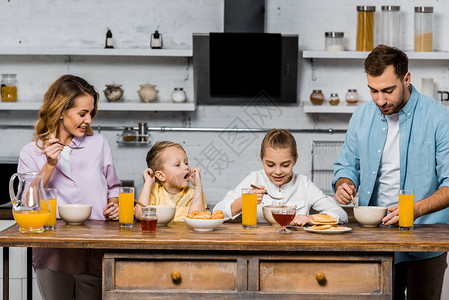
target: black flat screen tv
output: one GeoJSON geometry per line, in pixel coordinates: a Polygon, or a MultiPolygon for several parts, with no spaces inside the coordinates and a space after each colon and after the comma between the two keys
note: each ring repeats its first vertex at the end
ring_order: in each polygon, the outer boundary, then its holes
{"type": "Polygon", "coordinates": [[[275,104],[297,104],[298,35],[288,35],[261,33],[211,33],[209,34],[193,34],[194,81],[196,100],[198,104],[237,105],[243,105],[251,103],[261,94],[268,98],[275,104]]]}

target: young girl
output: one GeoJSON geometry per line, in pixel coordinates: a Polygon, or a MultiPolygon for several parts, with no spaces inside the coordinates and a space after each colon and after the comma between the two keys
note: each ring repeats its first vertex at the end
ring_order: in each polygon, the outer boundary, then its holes
{"type": "Polygon", "coordinates": [[[262,142],[260,156],[265,170],[251,172],[234,190],[228,192],[222,201],[215,206],[213,210],[222,210],[225,214],[225,218],[235,218],[241,214],[242,207],[241,188],[250,188],[251,183],[259,187],[253,191],[257,194],[258,209],[257,207],[258,222],[266,223],[263,214],[262,205],[269,205],[273,202],[270,197],[264,194],[269,193],[271,196],[284,198],[280,201],[283,205],[296,206],[297,214],[291,225],[299,225],[312,224],[313,217],[308,214],[311,208],[317,211],[334,217],[338,223],[346,223],[348,218],[346,212],[336,203],[334,199],[326,195],[305,176],[293,173],[293,168],[297,161],[298,156],[296,142],[293,136],[289,131],[282,129],[272,129],[267,133],[262,142]]]}
{"type": "MultiPolygon", "coordinates": [[[[173,142],[166,141],[162,141],[154,144],[147,154],[146,160],[148,168],[143,171],[144,184],[139,199],[140,202],[147,205],[161,205],[176,206],[176,213],[173,221],[182,221],[185,216],[195,210],[201,212],[205,211],[206,203],[206,198],[203,192],[199,167],[191,170],[188,164],[188,160],[185,152],[181,145],[173,142]],[[189,187],[189,181],[193,184],[195,188],[189,187]]],[[[135,205],[135,216],[139,221],[142,213],[140,205],[135,205]]]]}

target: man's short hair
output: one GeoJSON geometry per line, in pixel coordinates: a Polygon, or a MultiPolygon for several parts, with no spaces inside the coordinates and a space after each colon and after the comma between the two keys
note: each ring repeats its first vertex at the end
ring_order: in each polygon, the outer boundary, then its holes
{"type": "Polygon", "coordinates": [[[408,71],[408,57],[404,52],[397,48],[384,45],[380,44],[372,50],[366,59],[364,63],[365,72],[369,75],[375,77],[382,75],[385,70],[388,66],[393,65],[398,78],[403,79],[408,71]]]}

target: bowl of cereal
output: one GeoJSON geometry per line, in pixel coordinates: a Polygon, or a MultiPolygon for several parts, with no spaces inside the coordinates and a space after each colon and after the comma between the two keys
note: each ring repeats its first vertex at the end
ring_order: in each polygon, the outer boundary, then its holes
{"type": "Polygon", "coordinates": [[[176,212],[176,207],[174,206],[160,205],[151,205],[148,207],[152,207],[156,208],[156,214],[158,218],[157,225],[158,226],[164,226],[171,222],[175,216],[176,212]]]}
{"type": "Polygon", "coordinates": [[[189,227],[196,231],[212,231],[221,225],[224,221],[224,215],[222,211],[218,210],[212,214],[208,211],[202,212],[193,211],[192,213],[187,215],[184,220],[189,227]]]}

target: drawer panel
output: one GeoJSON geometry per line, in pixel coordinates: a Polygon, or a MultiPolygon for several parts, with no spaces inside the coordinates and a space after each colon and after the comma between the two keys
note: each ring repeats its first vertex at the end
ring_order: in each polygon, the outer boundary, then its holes
{"type": "Polygon", "coordinates": [[[341,261],[260,261],[259,273],[260,287],[260,292],[285,292],[334,293],[361,293],[380,293],[382,289],[382,270],[380,261],[357,262],[353,261],[349,262],[341,261]],[[322,272],[326,278],[320,284],[316,278],[317,272],[322,272]]]}
{"type": "Polygon", "coordinates": [[[220,290],[237,291],[237,260],[192,260],[188,259],[182,260],[149,259],[141,260],[116,259],[115,264],[115,288],[121,290],[135,290],[140,289],[157,291],[174,289],[177,290],[220,290]],[[172,271],[178,271],[181,277],[178,281],[172,279],[172,271]]]}

